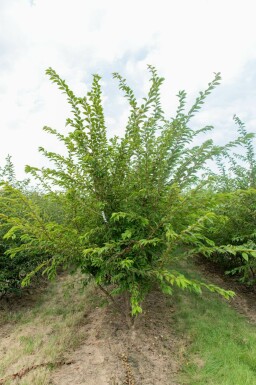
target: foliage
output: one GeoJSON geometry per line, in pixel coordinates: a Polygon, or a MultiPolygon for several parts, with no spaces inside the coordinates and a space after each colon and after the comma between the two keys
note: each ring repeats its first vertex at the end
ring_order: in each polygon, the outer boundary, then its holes
{"type": "Polygon", "coordinates": [[[39,263],[46,259],[47,255],[39,249],[30,247],[26,248],[26,236],[20,232],[14,230],[12,223],[16,222],[16,227],[21,219],[27,215],[26,202],[26,195],[37,196],[39,194],[28,190],[29,180],[19,181],[16,178],[14,167],[10,156],[8,156],[4,167],[0,169],[0,181],[2,181],[2,186],[4,182],[8,182],[11,189],[15,189],[19,195],[18,201],[13,201],[10,191],[6,188],[0,187],[0,273],[0,295],[12,292],[18,293],[21,288],[21,283],[28,273],[37,267],[39,263]],[[4,219],[10,218],[9,222],[4,219]]]}
{"type": "Polygon", "coordinates": [[[4,182],[8,183],[14,187],[21,190],[25,190],[28,188],[30,181],[31,180],[27,179],[21,181],[16,178],[15,168],[10,155],[7,155],[4,166],[0,168],[0,182],[4,182]]]}
{"type": "Polygon", "coordinates": [[[94,75],[91,89],[85,97],[77,97],[51,67],[45,72],[67,97],[73,116],[66,121],[71,131],[63,133],[49,127],[44,127],[45,131],[54,136],[65,145],[66,155],[50,152],[41,147],[39,151],[52,162],[53,166],[40,169],[27,166],[26,170],[35,178],[40,181],[45,192],[60,205],[62,212],[61,219],[48,217],[40,207],[18,189],[6,184],[4,190],[7,195],[6,204],[13,206],[13,215],[2,215],[2,219],[9,228],[5,235],[6,240],[15,237],[22,241],[20,245],[10,248],[7,253],[14,257],[20,253],[29,253],[40,250],[41,255],[50,256],[25,278],[25,285],[40,268],[51,278],[55,276],[58,266],[70,266],[75,269],[80,268],[83,273],[94,278],[99,285],[110,285],[111,294],[127,292],[130,296],[132,315],[140,314],[143,298],[153,285],[158,284],[164,292],[171,293],[174,285],[197,292],[203,287],[229,297],[232,293],[188,278],[171,267],[173,260],[201,250],[205,248],[208,252],[216,250],[214,243],[203,234],[205,226],[215,220],[215,216],[203,209],[195,210],[193,202],[197,202],[202,183],[200,173],[205,167],[207,160],[212,159],[236,145],[237,140],[222,147],[214,145],[213,140],[207,140],[200,144],[193,145],[198,136],[213,129],[210,125],[196,130],[189,127],[190,120],[201,108],[206,98],[219,83],[221,75],[217,73],[205,91],[200,93],[192,107],[185,113],[186,93],[182,91],[178,93],[179,104],[175,118],[169,119],[165,118],[160,101],[160,88],[164,79],[159,77],[154,67],[148,66],[151,75],[149,92],[140,105],[133,91],[127,84],[125,79],[117,73],[113,75],[129,104],[130,112],[124,136],[108,139],[102,103],[102,93],[99,75],[94,75]],[[23,213],[17,216],[15,212],[23,213]]]}
{"type": "Polygon", "coordinates": [[[217,163],[220,174],[215,175],[216,181],[215,189],[216,188],[221,191],[229,192],[239,190],[245,190],[249,188],[256,188],[256,156],[254,150],[254,144],[253,140],[256,134],[248,133],[243,122],[235,114],[234,120],[238,128],[239,139],[238,143],[240,144],[240,152],[223,151],[223,153],[217,156],[217,163]]]}
{"type": "Polygon", "coordinates": [[[214,176],[214,182],[210,190],[215,202],[212,206],[213,211],[220,217],[224,219],[207,231],[206,235],[211,237],[217,245],[227,245],[226,252],[215,252],[207,256],[224,267],[231,274],[235,274],[239,276],[241,281],[250,284],[255,284],[256,264],[256,237],[255,233],[256,203],[256,159],[253,140],[255,135],[247,132],[244,123],[237,116],[233,116],[238,128],[240,147],[240,153],[224,151],[222,155],[218,155],[217,159],[217,163],[219,167],[220,174],[214,176]],[[237,253],[232,249],[236,246],[237,253]]]}
{"type": "Polygon", "coordinates": [[[235,274],[239,276],[241,281],[250,284],[255,284],[256,262],[256,236],[255,232],[256,204],[256,190],[252,188],[245,190],[237,190],[233,192],[216,194],[217,203],[214,209],[219,218],[224,218],[217,223],[211,228],[207,229],[205,235],[213,240],[216,245],[226,245],[226,247],[208,255],[209,258],[222,266],[231,274],[235,274]]]}

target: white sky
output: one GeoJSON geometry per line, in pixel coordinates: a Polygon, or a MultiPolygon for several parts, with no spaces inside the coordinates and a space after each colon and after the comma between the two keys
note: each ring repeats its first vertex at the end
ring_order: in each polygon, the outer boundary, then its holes
{"type": "Polygon", "coordinates": [[[232,118],[235,113],[243,120],[250,131],[256,132],[256,24],[255,20],[256,4],[254,0],[160,0],[156,1],[134,0],[124,1],[110,0],[0,0],[0,161],[0,167],[8,153],[12,155],[18,177],[22,178],[25,164],[39,166],[44,164],[44,160],[36,149],[42,145],[53,150],[57,149],[52,137],[41,131],[44,124],[64,131],[69,109],[64,97],[45,75],[45,69],[52,66],[76,93],[83,95],[90,84],[92,72],[103,76],[103,81],[107,119],[111,133],[121,134],[125,123],[126,111],[124,102],[111,73],[117,71],[127,78],[140,98],[147,89],[147,64],[155,65],[160,75],[166,77],[162,100],[165,109],[169,117],[175,110],[177,92],[181,89],[187,90],[192,102],[198,91],[205,88],[215,72],[222,72],[222,83],[209,99],[202,112],[193,122],[199,125],[212,124],[216,126],[214,137],[217,142],[226,141],[234,135],[234,125],[232,118]]]}

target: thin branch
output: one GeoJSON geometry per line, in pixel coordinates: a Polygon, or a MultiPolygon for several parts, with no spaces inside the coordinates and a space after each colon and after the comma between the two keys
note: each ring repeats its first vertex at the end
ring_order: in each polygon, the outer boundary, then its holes
{"type": "Polygon", "coordinates": [[[103,286],[98,283],[97,285],[99,288],[111,301],[120,314],[122,314],[128,326],[129,327],[130,327],[132,323],[129,317],[127,317],[127,314],[123,311],[121,307],[113,297],[103,286]]]}

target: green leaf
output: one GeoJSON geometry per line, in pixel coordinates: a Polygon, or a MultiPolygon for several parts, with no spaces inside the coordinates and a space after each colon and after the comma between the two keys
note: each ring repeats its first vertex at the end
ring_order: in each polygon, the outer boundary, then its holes
{"type": "Polygon", "coordinates": [[[126,230],[125,232],[121,234],[122,239],[124,240],[129,239],[131,238],[133,233],[132,229],[126,229],[126,230]]]}

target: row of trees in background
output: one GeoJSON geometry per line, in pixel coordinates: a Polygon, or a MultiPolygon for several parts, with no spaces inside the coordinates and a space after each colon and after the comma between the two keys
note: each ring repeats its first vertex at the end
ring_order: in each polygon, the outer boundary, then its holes
{"type": "Polygon", "coordinates": [[[10,158],[0,172],[1,183],[0,200],[0,292],[16,290],[41,272],[52,279],[60,268],[81,269],[85,281],[92,277],[103,291],[109,290],[109,294],[125,293],[129,296],[132,316],[141,313],[144,296],[157,284],[163,292],[171,294],[173,285],[201,293],[203,287],[227,297],[233,294],[213,285],[189,279],[177,270],[177,261],[191,256],[201,255],[218,263],[248,283],[254,283],[256,268],[255,222],[256,204],[256,161],[253,145],[253,135],[248,133],[238,117],[234,117],[238,130],[238,139],[223,146],[217,146],[210,138],[195,146],[196,138],[215,129],[211,126],[195,129],[191,128],[191,119],[200,109],[208,96],[219,83],[221,74],[216,75],[205,91],[201,92],[191,108],[187,108],[185,90],[178,93],[179,104],[175,118],[169,119],[165,117],[160,100],[160,88],[164,80],[157,73],[154,67],[149,66],[151,77],[148,95],[139,103],[133,91],[118,73],[113,74],[130,106],[130,112],[124,136],[108,139],[102,103],[100,77],[94,74],[91,89],[85,97],[76,97],[65,82],[50,68],[46,71],[50,78],[66,95],[72,110],[72,116],[67,119],[68,128],[62,133],[48,127],[43,128],[66,146],[66,156],[40,148],[40,152],[51,161],[52,167],[42,168],[27,167],[26,171],[39,183],[40,188],[30,187],[29,181],[17,182],[10,158]],[[219,172],[214,173],[206,167],[209,160],[216,162],[219,172]]]}

